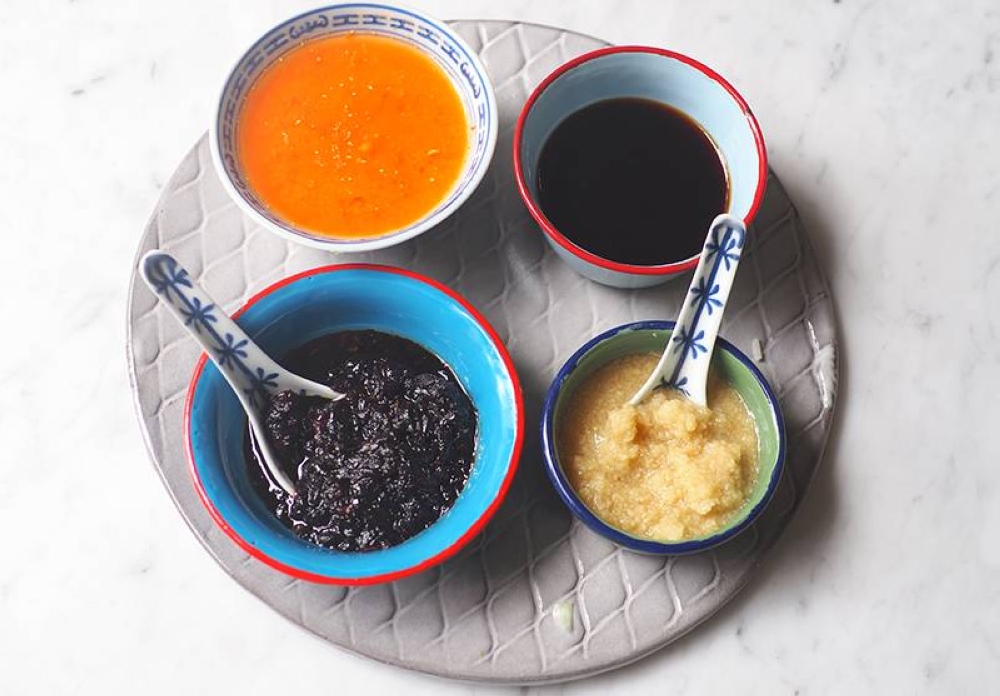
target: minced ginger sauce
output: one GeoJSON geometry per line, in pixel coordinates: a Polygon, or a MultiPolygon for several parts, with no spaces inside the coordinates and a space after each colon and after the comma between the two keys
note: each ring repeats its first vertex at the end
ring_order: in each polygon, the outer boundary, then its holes
{"type": "Polygon", "coordinates": [[[753,417],[735,388],[712,373],[708,385],[708,408],[701,407],[672,389],[657,389],[636,407],[626,404],[659,362],[659,354],[637,354],[619,358],[596,370],[573,394],[559,429],[559,457],[573,487],[590,510],[611,525],[634,536],[660,541],[679,541],[714,533],[740,513],[754,487],[758,469],[758,440],[753,417]]]}

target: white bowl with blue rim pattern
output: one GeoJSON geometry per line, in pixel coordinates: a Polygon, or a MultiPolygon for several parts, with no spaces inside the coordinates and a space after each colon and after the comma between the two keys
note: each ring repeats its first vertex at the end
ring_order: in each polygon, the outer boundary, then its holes
{"type": "Polygon", "coordinates": [[[729,182],[729,206],[724,212],[741,217],[748,228],[764,195],[767,171],[766,147],[758,124],[744,98],[717,73],[694,59],[666,49],[640,46],[617,46],[596,50],[565,63],[545,78],[528,98],[516,126],[513,145],[515,177],[521,197],[557,255],[581,275],[607,285],[629,289],[657,285],[696,266],[700,253],[662,265],[635,265],[607,260],[576,245],[553,225],[539,205],[536,176],[539,157],[546,140],[564,118],[593,103],[620,97],[642,97],[673,106],[695,120],[715,143],[725,165],[729,182]]]}
{"type": "Polygon", "coordinates": [[[242,55],[228,74],[219,97],[209,135],[213,163],[225,189],[247,215],[265,228],[293,242],[337,252],[360,252],[391,246],[415,237],[444,221],[473,193],[486,173],[493,155],[498,132],[498,119],[495,93],[487,73],[474,51],[445,24],[420,12],[395,6],[371,3],[349,3],[319,8],[288,19],[267,32],[242,55]],[[282,219],[267,208],[247,182],[239,166],[236,138],[239,117],[244,97],[257,76],[285,54],[307,41],[331,35],[349,32],[375,34],[403,41],[417,48],[430,57],[442,68],[462,100],[469,125],[469,149],[464,168],[449,194],[432,210],[408,226],[386,234],[365,238],[332,238],[300,228],[282,219]]]}

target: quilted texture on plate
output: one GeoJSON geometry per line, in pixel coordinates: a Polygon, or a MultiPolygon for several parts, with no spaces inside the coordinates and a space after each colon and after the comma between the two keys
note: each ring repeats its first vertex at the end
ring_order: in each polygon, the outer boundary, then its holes
{"type": "MultiPolygon", "coordinates": [[[[602,287],[576,275],[554,257],[517,196],[510,164],[513,123],[530,89],[561,62],[605,44],[595,39],[551,28],[514,22],[454,22],[459,32],[482,57],[497,87],[501,128],[494,164],[478,191],[445,225],[401,246],[348,258],[413,268],[458,290],[482,311],[508,345],[525,388],[527,436],[518,476],[505,504],[483,534],[449,563],[392,585],[347,589],[295,581],[249,557],[216,528],[196,496],[189,478],[182,436],[182,408],[198,348],[134,275],[130,297],[128,358],[140,423],[155,466],[189,526],[228,573],[281,614],[336,645],[377,660],[443,676],[479,681],[526,684],[559,681],[612,669],[666,645],[715,612],[740,589],[787,524],[819,462],[830,430],[836,390],[836,324],[827,285],[797,213],[773,172],[734,288],[721,333],[750,355],[758,339],[766,359],[759,365],[779,394],[790,437],[787,468],[772,504],[753,528],[712,553],[660,559],[624,551],[576,524],[553,492],[542,470],[537,425],[543,395],[560,364],[580,345],[599,331],[630,320],[674,317],[688,278],[653,289],[625,291],[602,287]],[[570,631],[553,617],[555,608],[572,606],[570,631]]],[[[287,274],[339,260],[330,254],[289,244],[248,221],[227,197],[211,167],[206,138],[184,158],[164,192],[140,244],[139,254],[156,246],[176,256],[230,312],[252,294],[287,274]]]]}

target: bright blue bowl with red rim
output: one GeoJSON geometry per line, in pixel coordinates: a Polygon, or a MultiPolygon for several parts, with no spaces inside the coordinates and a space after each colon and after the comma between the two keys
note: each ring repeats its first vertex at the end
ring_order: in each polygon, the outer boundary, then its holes
{"type": "Polygon", "coordinates": [[[473,401],[478,413],[476,452],[468,483],[452,508],[430,527],[399,545],[384,550],[350,553],[329,550],[300,539],[280,522],[251,488],[243,447],[246,418],[238,400],[214,365],[203,354],[194,371],[185,408],[185,435],[193,482],[211,517],[230,538],[253,557],[293,577],[320,583],[359,585],[393,581],[434,566],[457,552],[483,528],[504,498],[517,467],[523,435],[523,407],[520,383],[503,343],[478,311],[452,290],[428,278],[401,269],[363,264],[324,266],[284,279],[253,296],[233,317],[262,348],[278,358],[290,350],[320,336],[341,330],[372,329],[405,337],[427,348],[449,365],[473,401]]]}

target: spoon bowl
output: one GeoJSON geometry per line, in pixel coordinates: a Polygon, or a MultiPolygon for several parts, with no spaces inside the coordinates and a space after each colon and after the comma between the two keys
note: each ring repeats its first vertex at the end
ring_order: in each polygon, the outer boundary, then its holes
{"type": "Polygon", "coordinates": [[[251,339],[194,280],[175,258],[159,250],[151,250],[140,259],[140,275],[153,292],[158,296],[217,366],[237,396],[247,415],[259,453],[273,481],[292,497],[296,494],[296,487],[284,471],[264,432],[263,413],[272,395],[289,390],[303,394],[338,401],[346,396],[325,385],[306,379],[283,368],[254,343],[251,339]]]}

